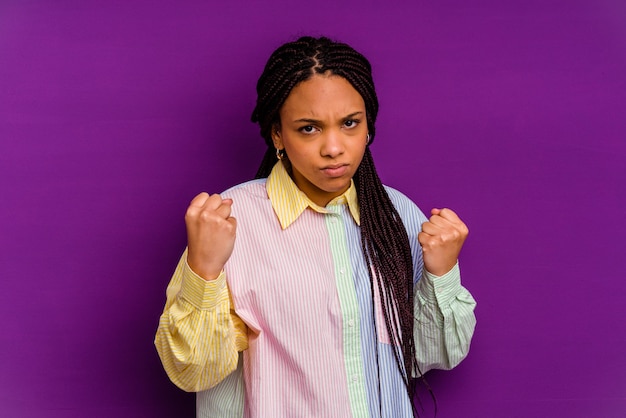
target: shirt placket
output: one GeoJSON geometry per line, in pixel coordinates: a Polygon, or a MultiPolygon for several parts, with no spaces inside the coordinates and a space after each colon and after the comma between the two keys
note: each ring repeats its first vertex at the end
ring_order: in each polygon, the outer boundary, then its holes
{"type": "Polygon", "coordinates": [[[326,208],[330,211],[326,216],[326,224],[330,237],[331,249],[335,273],[336,282],[343,322],[343,343],[344,361],[347,379],[347,384],[353,417],[368,417],[369,413],[364,376],[360,329],[359,309],[357,297],[353,279],[353,273],[348,250],[344,222],[340,205],[331,205],[326,208]]]}

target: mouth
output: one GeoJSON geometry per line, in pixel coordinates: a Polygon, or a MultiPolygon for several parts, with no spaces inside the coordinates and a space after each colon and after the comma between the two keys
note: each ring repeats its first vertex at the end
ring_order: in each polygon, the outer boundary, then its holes
{"type": "Polygon", "coordinates": [[[321,169],[322,172],[326,175],[330,177],[340,177],[344,175],[348,170],[349,165],[347,164],[334,164],[332,165],[326,166],[321,169]]]}

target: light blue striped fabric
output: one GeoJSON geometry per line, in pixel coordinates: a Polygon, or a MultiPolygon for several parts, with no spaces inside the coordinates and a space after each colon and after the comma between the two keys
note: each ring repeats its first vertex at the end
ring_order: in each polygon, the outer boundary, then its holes
{"type": "MultiPolygon", "coordinates": [[[[404,384],[399,372],[395,361],[392,347],[388,344],[377,340],[375,327],[370,278],[364,262],[362,251],[360,229],[351,219],[349,211],[343,205],[341,212],[345,227],[345,233],[354,273],[353,279],[356,296],[359,308],[361,335],[361,343],[363,354],[363,368],[365,376],[370,417],[379,417],[382,408],[382,417],[413,417],[411,407],[404,384]],[[381,406],[379,399],[379,372],[380,374],[380,392],[381,406]]],[[[421,229],[421,224],[428,219],[404,196],[392,189],[386,188],[407,229],[412,250],[415,269],[415,283],[421,277],[422,267],[421,252],[417,239],[417,235],[421,229]]]]}

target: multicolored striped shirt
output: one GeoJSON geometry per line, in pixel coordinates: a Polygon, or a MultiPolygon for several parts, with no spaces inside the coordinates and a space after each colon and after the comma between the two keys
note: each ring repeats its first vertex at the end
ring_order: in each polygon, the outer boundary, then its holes
{"type": "MultiPolygon", "coordinates": [[[[323,208],[317,205],[296,187],[280,161],[267,179],[253,180],[223,192],[222,197],[233,199],[232,214],[237,220],[237,236],[233,252],[220,277],[207,282],[190,270],[184,253],[167,290],[167,302],[159,324],[155,343],[165,369],[172,381],[183,390],[197,392],[198,417],[412,417],[411,405],[388,338],[377,293],[373,296],[367,267],[362,253],[358,202],[354,185],[323,208]]],[[[433,368],[451,369],[467,355],[475,324],[474,299],[461,285],[458,264],[444,276],[436,277],[425,271],[417,235],[427,219],[413,202],[396,190],[385,187],[407,230],[413,255],[415,296],[415,337],[418,362],[422,374],[433,368]]]]}

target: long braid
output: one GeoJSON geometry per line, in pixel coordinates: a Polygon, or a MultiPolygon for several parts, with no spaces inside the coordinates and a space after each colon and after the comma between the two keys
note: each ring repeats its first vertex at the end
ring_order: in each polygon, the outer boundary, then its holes
{"type": "Polygon", "coordinates": [[[394,355],[400,371],[405,381],[409,397],[414,394],[414,382],[410,373],[418,370],[415,354],[415,348],[413,336],[413,304],[414,300],[413,289],[413,262],[407,233],[397,212],[384,188],[376,171],[371,154],[368,147],[354,179],[356,185],[361,217],[362,248],[368,265],[370,265],[374,275],[371,281],[378,280],[378,289],[383,310],[385,323],[392,343],[394,355]],[[394,243],[389,245],[390,236],[394,238],[394,243]],[[403,336],[411,336],[408,340],[403,336]]]}
{"type": "MultiPolygon", "coordinates": [[[[391,342],[396,363],[405,383],[409,399],[415,394],[414,372],[419,373],[416,357],[413,327],[414,323],[413,262],[407,233],[400,217],[377,174],[368,145],[361,163],[354,177],[360,209],[362,249],[369,271],[372,294],[378,289],[386,328],[391,342]]],[[[334,42],[327,38],[302,37],[296,41],[279,47],[271,56],[257,84],[257,103],[250,120],[259,124],[260,132],[268,147],[255,178],[267,177],[278,160],[274,152],[271,132],[279,123],[279,110],[294,87],[314,75],[328,72],[346,79],[363,98],[366,108],[366,116],[371,145],[375,136],[375,122],[378,111],[378,101],[371,73],[371,67],[366,58],[346,44],[334,42]]],[[[414,407],[413,414],[418,415],[414,407]]]]}

